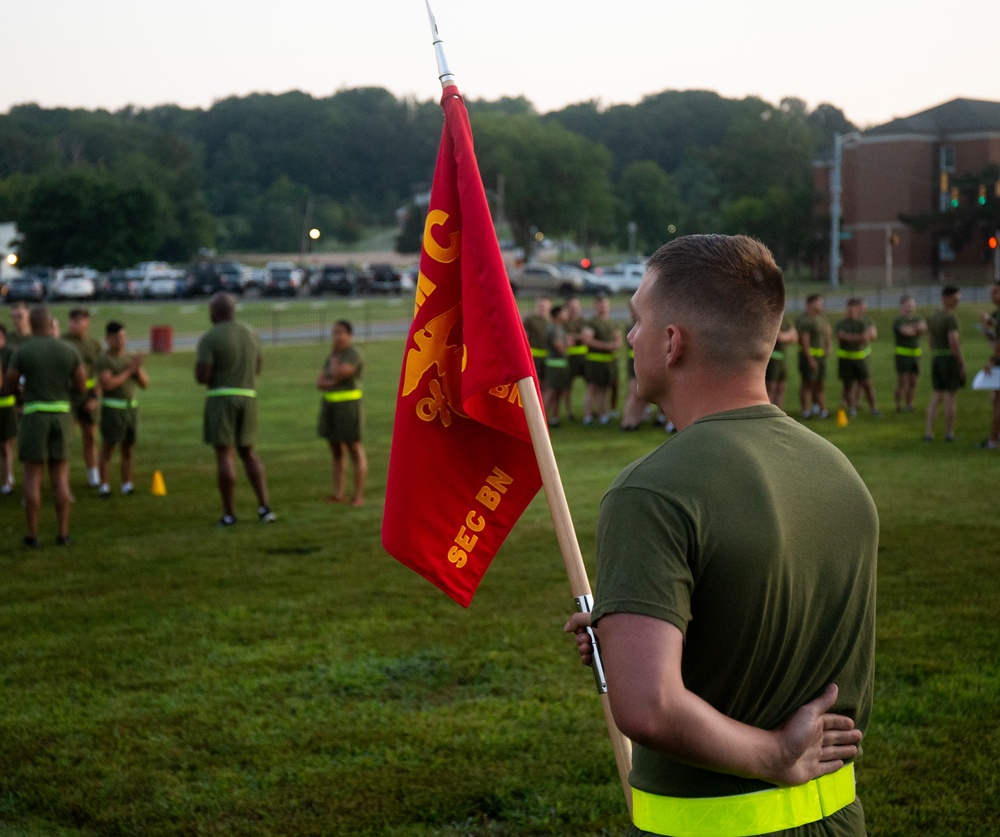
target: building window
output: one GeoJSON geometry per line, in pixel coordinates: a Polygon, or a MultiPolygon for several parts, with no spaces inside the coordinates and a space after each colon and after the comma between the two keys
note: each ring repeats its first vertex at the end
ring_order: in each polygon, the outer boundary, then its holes
{"type": "Polygon", "coordinates": [[[956,152],[954,144],[941,144],[939,154],[939,167],[941,172],[952,173],[956,172],[956,152]]]}

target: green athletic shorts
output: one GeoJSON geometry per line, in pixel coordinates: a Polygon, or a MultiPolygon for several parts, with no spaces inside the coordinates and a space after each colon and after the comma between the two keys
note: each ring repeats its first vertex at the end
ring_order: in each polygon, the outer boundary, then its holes
{"type": "Polygon", "coordinates": [[[551,365],[551,361],[547,361],[545,371],[544,386],[549,389],[560,392],[565,391],[569,387],[571,380],[569,361],[567,358],[557,359],[553,359],[557,365],[551,365]]]}
{"type": "Polygon", "coordinates": [[[71,413],[75,420],[81,424],[92,425],[96,424],[99,413],[97,407],[92,413],[85,408],[88,399],[96,399],[96,394],[94,390],[89,390],[84,394],[74,393],[71,397],[71,413]]]}
{"type": "Polygon", "coordinates": [[[67,460],[69,440],[73,431],[72,419],[69,413],[53,413],[40,411],[25,415],[22,419],[18,440],[18,454],[22,462],[38,463],[67,460]]]}
{"type": "Polygon", "coordinates": [[[858,359],[840,358],[838,361],[838,376],[840,380],[846,383],[859,382],[867,381],[870,377],[869,365],[867,359],[858,359]]]}
{"type": "Polygon", "coordinates": [[[341,402],[322,402],[319,416],[317,432],[320,437],[334,443],[353,443],[361,441],[362,417],[362,404],[361,399],[341,402]]]}
{"type": "Polygon", "coordinates": [[[817,367],[815,371],[809,365],[807,357],[804,353],[800,352],[798,364],[799,368],[799,372],[803,382],[808,383],[818,382],[821,383],[825,381],[826,377],[826,357],[817,357],[817,367]]]}
{"type": "Polygon", "coordinates": [[[614,361],[599,361],[587,360],[585,370],[585,380],[587,384],[603,388],[610,387],[617,379],[617,363],[614,361]]]}
{"type": "Polygon", "coordinates": [[[771,358],[768,362],[765,373],[765,381],[785,381],[787,378],[787,367],[785,359],[777,359],[771,358]]]}
{"type": "Polygon", "coordinates": [[[917,357],[896,355],[895,358],[895,367],[897,374],[919,374],[919,360],[917,357]]]}
{"type": "Polygon", "coordinates": [[[101,410],[100,425],[101,436],[103,441],[108,444],[115,445],[123,444],[134,445],[137,439],[138,409],[133,407],[125,408],[113,408],[103,405],[101,410]]]}
{"type": "Polygon", "coordinates": [[[932,390],[937,391],[954,392],[965,386],[965,379],[961,372],[957,358],[952,355],[932,357],[932,390]]]}
{"type": "Polygon", "coordinates": [[[246,396],[227,395],[207,396],[204,411],[203,436],[205,443],[220,447],[250,447],[254,444],[257,428],[257,407],[255,398],[246,396]]]}
{"type": "Polygon", "coordinates": [[[18,421],[15,407],[0,408],[0,442],[4,442],[14,438],[18,435],[18,421]]]}

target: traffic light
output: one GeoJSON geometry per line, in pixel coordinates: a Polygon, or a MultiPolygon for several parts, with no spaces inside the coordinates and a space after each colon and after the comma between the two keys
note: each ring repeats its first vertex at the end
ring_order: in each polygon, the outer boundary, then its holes
{"type": "Polygon", "coordinates": [[[585,270],[589,270],[591,266],[591,260],[585,257],[580,260],[580,267],[585,270]]]}
{"type": "Polygon", "coordinates": [[[998,242],[996,235],[991,235],[988,239],[987,243],[990,250],[996,250],[998,242]]]}
{"type": "Polygon", "coordinates": [[[978,203],[981,207],[986,204],[986,185],[980,185],[978,191],[978,203]]]}
{"type": "Polygon", "coordinates": [[[959,205],[959,187],[952,187],[950,193],[950,206],[953,208],[957,208],[959,205]]]}

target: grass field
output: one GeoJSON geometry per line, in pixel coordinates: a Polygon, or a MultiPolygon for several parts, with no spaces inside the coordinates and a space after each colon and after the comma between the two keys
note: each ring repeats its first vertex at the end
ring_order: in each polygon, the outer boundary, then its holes
{"type": "MultiPolygon", "coordinates": [[[[260,388],[260,452],[268,472],[278,523],[258,525],[246,481],[238,485],[239,526],[220,531],[212,451],[200,443],[202,392],[193,382],[191,352],[150,356],[137,459],[137,495],[99,500],[84,486],[82,467],[74,460],[73,546],[22,551],[23,515],[16,496],[0,500],[0,677],[0,833],[14,835],[610,835],[624,832],[627,819],[593,681],[560,628],[573,606],[543,497],[538,497],[515,528],[467,611],[383,553],[379,530],[402,341],[365,343],[370,477],[367,505],[359,510],[320,502],[329,489],[329,454],[313,430],[319,401],[313,386],[326,346],[268,347],[260,388]],[[168,495],[150,495],[153,470],[162,470],[168,495]]],[[[1000,706],[997,490],[1000,454],[973,449],[988,425],[988,395],[961,392],[957,443],[922,444],[922,416],[891,413],[891,359],[885,338],[876,347],[876,383],[888,416],[812,425],[846,451],[873,492],[881,518],[876,706],[858,777],[872,835],[987,835],[1000,833],[997,817],[1000,706]]],[[[593,535],[600,496],[619,469],[663,439],[653,427],[633,434],[569,425],[556,431],[554,444],[584,554],[592,570],[593,535]]],[[[972,328],[964,335],[971,367],[988,356],[985,342],[972,328]]],[[[51,545],[55,521],[46,499],[40,535],[51,545]]],[[[875,313],[884,336],[892,315],[875,313]]],[[[925,374],[918,403],[925,405],[930,385],[925,374]]]]}

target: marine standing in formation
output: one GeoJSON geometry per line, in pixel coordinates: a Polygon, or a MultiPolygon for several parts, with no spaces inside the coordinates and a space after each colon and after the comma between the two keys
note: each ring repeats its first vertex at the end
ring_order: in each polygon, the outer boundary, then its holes
{"type": "Polygon", "coordinates": [[[347,320],[338,320],[332,328],[332,347],[315,385],[323,394],[318,424],[318,435],[328,442],[332,457],[333,493],[326,498],[327,502],[348,503],[353,506],[361,506],[368,468],[366,452],[362,442],[363,404],[359,382],[363,369],[363,359],[359,350],[352,345],[353,327],[347,320]],[[346,499],[346,457],[351,459],[354,475],[354,491],[350,499],[346,499]]]}
{"type": "Polygon", "coordinates": [[[218,525],[229,526],[236,524],[235,503],[236,474],[235,455],[239,455],[256,497],[258,519],[262,522],[273,522],[276,518],[270,507],[268,489],[264,467],[254,449],[257,425],[256,380],[262,368],[263,358],[257,338],[249,328],[235,321],[235,298],[226,292],[217,292],[209,299],[209,315],[213,326],[197,343],[195,377],[197,382],[207,387],[204,415],[203,440],[215,448],[217,479],[223,512],[218,525]]]}
{"type": "Polygon", "coordinates": [[[82,308],[74,308],[69,313],[68,332],[63,338],[75,348],[83,361],[87,388],[85,392],[74,396],[71,405],[73,417],[81,431],[82,447],[88,487],[97,487],[100,483],[96,434],[99,400],[95,370],[95,362],[102,349],[100,342],[89,335],[90,319],[89,310],[82,308]]]}

